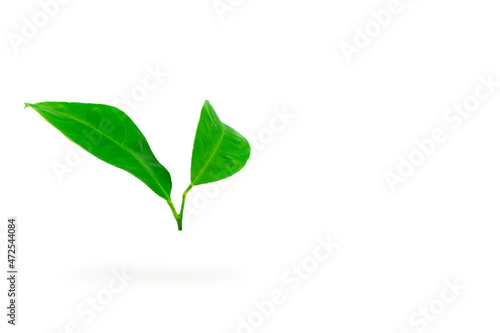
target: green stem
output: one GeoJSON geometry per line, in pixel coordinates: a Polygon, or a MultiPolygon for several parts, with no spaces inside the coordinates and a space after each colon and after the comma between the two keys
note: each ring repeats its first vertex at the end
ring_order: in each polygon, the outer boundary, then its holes
{"type": "Polygon", "coordinates": [[[193,186],[194,185],[190,184],[183,194],[182,199],[182,203],[180,213],[178,214],[171,200],[167,198],[167,202],[170,207],[177,222],[179,232],[180,231],[182,231],[182,223],[186,198],[187,195],[193,186]]]}
{"type": "Polygon", "coordinates": [[[174,216],[177,221],[179,217],[179,215],[176,210],[170,198],[168,198],[167,201],[167,203],[171,209],[174,216]]]}
{"type": "Polygon", "coordinates": [[[183,194],[182,199],[182,204],[180,214],[182,218],[183,215],[185,204],[186,197],[188,192],[192,189],[193,185],[191,184],[190,184],[183,194]]]}

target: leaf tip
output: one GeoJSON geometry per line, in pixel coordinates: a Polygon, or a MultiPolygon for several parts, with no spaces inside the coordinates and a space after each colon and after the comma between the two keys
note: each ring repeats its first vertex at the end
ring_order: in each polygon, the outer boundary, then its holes
{"type": "Polygon", "coordinates": [[[31,107],[32,107],[32,104],[28,103],[25,102],[24,105],[25,105],[24,108],[31,107]]]}

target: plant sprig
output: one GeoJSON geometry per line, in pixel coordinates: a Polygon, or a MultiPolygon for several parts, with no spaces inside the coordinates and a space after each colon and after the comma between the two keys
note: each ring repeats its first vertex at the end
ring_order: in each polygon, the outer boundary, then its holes
{"type": "Polygon", "coordinates": [[[191,163],[191,182],[183,194],[180,212],[178,213],[171,200],[172,180],[169,172],[155,157],[144,135],[129,117],[116,107],[100,104],[57,102],[45,102],[33,104],[25,103],[25,107],[31,107],[69,139],[98,158],[130,173],[142,181],[155,193],[167,201],[177,223],[178,229],[182,231],[182,224],[187,193],[195,186],[218,181],[233,175],[242,169],[249,158],[251,149],[247,140],[240,134],[232,128],[221,122],[211,104],[206,100],[201,111],[193,147],[191,163]]]}

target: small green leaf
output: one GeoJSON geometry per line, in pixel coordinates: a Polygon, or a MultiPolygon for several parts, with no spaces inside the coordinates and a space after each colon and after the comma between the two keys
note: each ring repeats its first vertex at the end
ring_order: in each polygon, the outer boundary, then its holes
{"type": "Polygon", "coordinates": [[[192,155],[191,168],[191,186],[214,182],[232,176],[243,168],[249,158],[251,149],[247,140],[240,134],[232,128],[221,122],[211,104],[206,100],[202,109],[196,133],[192,155]]]}
{"type": "Polygon", "coordinates": [[[158,161],[152,152],[146,139],[139,129],[125,113],[115,107],[99,104],[55,102],[42,102],[44,103],[31,104],[25,103],[25,107],[30,107],[34,109],[46,120],[71,140],[98,158],[130,173],[142,181],[152,190],[161,197],[167,200],[176,217],[176,213],[170,201],[172,185],[170,174],[158,161]]]}

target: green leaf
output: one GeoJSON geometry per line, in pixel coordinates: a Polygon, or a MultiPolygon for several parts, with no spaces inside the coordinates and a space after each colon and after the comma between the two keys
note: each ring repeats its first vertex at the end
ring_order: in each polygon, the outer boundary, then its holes
{"type": "Polygon", "coordinates": [[[243,168],[249,158],[251,149],[247,140],[240,134],[232,128],[221,122],[210,102],[206,100],[202,109],[196,133],[192,155],[191,168],[191,186],[214,182],[232,176],[243,168]]]}
{"type": "MultiPolygon", "coordinates": [[[[152,190],[170,203],[170,197],[172,186],[170,174],[158,161],[152,152],[146,139],[139,129],[125,113],[115,107],[99,104],[55,102],[42,102],[44,103],[30,104],[26,103],[24,107],[30,107],[37,111],[41,116],[71,140],[98,158],[130,173],[142,181],[152,190]]],[[[172,211],[176,217],[175,210],[171,204],[172,211]]]]}

